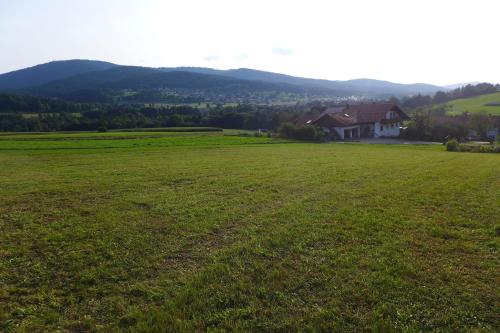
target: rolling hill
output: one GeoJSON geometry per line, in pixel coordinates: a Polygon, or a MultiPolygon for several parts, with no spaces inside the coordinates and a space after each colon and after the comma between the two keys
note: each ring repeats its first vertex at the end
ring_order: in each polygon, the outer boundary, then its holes
{"type": "Polygon", "coordinates": [[[72,76],[90,72],[106,70],[118,66],[107,62],[87,60],[68,60],[66,61],[55,61],[3,74],[0,75],[0,90],[16,90],[45,84],[52,81],[64,79],[72,76]]]}
{"type": "Polygon", "coordinates": [[[87,73],[48,83],[35,89],[50,94],[55,92],[66,93],[71,91],[93,87],[101,89],[145,89],[168,88],[191,89],[204,89],[213,90],[229,88],[254,89],[256,90],[275,89],[281,89],[299,92],[307,90],[306,89],[295,85],[277,84],[259,81],[251,81],[243,80],[222,76],[183,71],[176,71],[164,72],[152,68],[128,66],[121,66],[102,71],[87,73]]]}
{"type": "Polygon", "coordinates": [[[474,113],[481,112],[485,112],[489,114],[494,115],[500,116],[500,92],[497,93],[481,95],[476,97],[459,99],[454,100],[447,103],[451,108],[448,113],[456,115],[461,114],[465,112],[474,113]]]}
{"type": "Polygon", "coordinates": [[[400,97],[417,94],[432,94],[444,88],[426,84],[402,84],[370,79],[360,79],[344,81],[335,81],[305,78],[244,68],[227,70],[195,67],[157,68],[118,65],[101,61],[83,60],[69,60],[52,62],[0,75],[0,91],[85,102],[160,102],[241,102],[268,103],[291,102],[314,99],[363,98],[379,99],[393,96],[400,97]]]}
{"type": "Polygon", "coordinates": [[[86,73],[47,83],[43,85],[25,90],[26,93],[41,96],[88,102],[97,101],[102,102],[111,98],[131,101],[150,102],[169,102],[175,97],[195,101],[215,100],[224,102],[239,100],[259,100],[269,95],[292,94],[298,98],[308,96],[328,96],[329,94],[340,95],[341,93],[325,89],[299,86],[283,83],[243,80],[224,76],[182,71],[173,71],[165,72],[153,68],[126,66],[120,66],[105,70],[86,73]]]}

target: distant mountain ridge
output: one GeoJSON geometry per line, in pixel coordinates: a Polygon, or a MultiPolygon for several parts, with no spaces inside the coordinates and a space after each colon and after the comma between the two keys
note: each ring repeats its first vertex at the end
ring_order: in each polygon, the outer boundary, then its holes
{"type": "Polygon", "coordinates": [[[161,66],[160,70],[167,71],[174,71],[179,70],[200,73],[225,76],[247,80],[254,80],[278,83],[283,83],[327,89],[330,89],[347,93],[355,92],[359,94],[388,96],[395,95],[399,96],[417,94],[432,94],[440,90],[448,90],[442,87],[423,83],[407,84],[391,83],[393,82],[371,79],[356,79],[344,81],[338,81],[322,79],[317,79],[297,77],[284,74],[263,71],[245,68],[224,70],[220,70],[200,67],[176,67],[170,68],[161,66]]]}
{"type": "Polygon", "coordinates": [[[446,85],[442,87],[446,88],[450,90],[454,90],[455,89],[464,87],[468,85],[476,85],[482,83],[479,81],[475,81],[471,82],[461,83],[446,85]]]}
{"type": "Polygon", "coordinates": [[[291,101],[295,100],[321,98],[340,98],[353,97],[379,99],[393,96],[400,97],[417,94],[432,94],[445,88],[427,84],[402,84],[370,79],[360,79],[344,81],[305,78],[245,68],[225,70],[199,67],[166,67],[156,68],[118,65],[102,61],[84,60],[67,60],[53,62],[11,72],[0,75],[0,91],[30,94],[45,97],[90,102],[121,101],[136,102],[201,101],[233,102],[234,101],[271,103],[283,100],[291,101]]]}

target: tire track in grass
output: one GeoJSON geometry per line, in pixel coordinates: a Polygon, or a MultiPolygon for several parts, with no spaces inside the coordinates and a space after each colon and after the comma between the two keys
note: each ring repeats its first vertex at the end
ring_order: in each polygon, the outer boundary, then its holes
{"type": "MultiPolygon", "coordinates": [[[[167,321],[172,320],[169,324],[174,328],[176,321],[185,321],[179,328],[186,324],[185,329],[205,329],[206,325],[210,325],[210,315],[206,318],[192,321],[187,319],[192,316],[197,317],[196,313],[204,309],[211,308],[213,304],[206,304],[215,290],[208,294],[204,294],[202,285],[208,286],[220,283],[214,281],[224,281],[225,288],[230,288],[229,281],[239,284],[233,279],[237,277],[245,280],[244,276],[248,274],[252,276],[251,269],[258,270],[260,274],[266,275],[263,266],[275,271],[278,278],[282,273],[284,277],[291,275],[286,271],[302,265],[311,270],[314,263],[304,264],[303,260],[308,260],[300,255],[304,250],[307,258],[308,246],[314,249],[318,241],[332,245],[327,238],[312,231],[316,227],[321,226],[324,232],[333,236],[329,230],[332,223],[337,224],[336,232],[340,232],[339,227],[349,227],[361,230],[366,228],[363,222],[359,223],[353,221],[356,217],[343,216],[352,220],[352,224],[341,220],[337,217],[334,222],[324,221],[332,218],[330,214],[324,214],[324,208],[329,206],[332,193],[331,184],[318,184],[310,194],[304,194],[304,187],[301,183],[282,204],[260,212],[253,221],[248,224],[246,228],[237,230],[243,232],[246,237],[237,236],[233,237],[235,241],[227,246],[216,251],[210,264],[194,275],[189,277],[187,284],[174,300],[164,309],[165,313],[162,318],[167,321]],[[303,239],[308,232],[312,232],[309,244],[295,245],[297,232],[303,239]],[[310,219],[316,214],[320,220],[308,225],[309,231],[303,229],[304,220],[310,219]],[[295,262],[295,266],[288,264],[280,271],[283,261],[295,262]],[[318,206],[311,206],[309,202],[315,202],[318,206]],[[182,313],[184,308],[188,313],[182,313]],[[291,258],[288,252],[292,252],[291,258]],[[195,295],[201,291],[201,295],[195,295]]],[[[338,241],[351,244],[350,250],[344,249],[349,257],[354,251],[358,257],[364,253],[354,250],[357,246],[362,245],[370,247],[379,245],[366,243],[366,234],[356,239],[351,239],[349,234],[342,233],[338,241]]],[[[244,304],[248,302],[255,302],[259,305],[249,312],[254,320],[260,311],[259,319],[264,319],[267,306],[261,303],[269,301],[252,299],[251,301],[245,300],[239,300],[244,304]]],[[[294,300],[301,304],[294,314],[298,317],[304,316],[309,307],[298,295],[294,300]]],[[[213,323],[215,327],[231,329],[223,317],[213,323]]],[[[239,292],[251,293],[246,283],[239,292]]],[[[351,198],[351,193],[345,193],[339,200],[351,198]]],[[[254,276],[248,283],[258,283],[259,277],[254,276]]],[[[342,186],[348,187],[357,180],[345,182],[342,186]]],[[[237,325],[237,318],[226,318],[237,325]]],[[[239,310],[234,309],[234,313],[229,312],[229,316],[237,314],[239,310]]],[[[239,298],[235,293],[229,293],[234,297],[239,298]]],[[[277,289],[284,289],[278,283],[277,289]]],[[[337,209],[342,210],[341,203],[337,209]]],[[[300,285],[294,287],[301,289],[300,285]]],[[[372,194],[377,190],[372,189],[372,194]]],[[[249,310],[239,309],[244,312],[249,310]]],[[[273,329],[281,329],[277,326],[273,329]]],[[[269,300],[271,304],[275,301],[269,300]]],[[[320,284],[325,283],[320,280],[320,284]]]]}

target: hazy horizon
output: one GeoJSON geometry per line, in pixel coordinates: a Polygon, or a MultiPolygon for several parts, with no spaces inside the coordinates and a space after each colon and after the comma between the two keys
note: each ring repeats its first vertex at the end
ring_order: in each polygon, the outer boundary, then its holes
{"type": "Polygon", "coordinates": [[[0,0],[0,47],[3,51],[0,55],[0,74],[56,60],[83,59],[107,61],[117,64],[152,67],[207,67],[220,69],[249,68],[318,79],[343,80],[366,78],[402,83],[428,83],[442,86],[476,81],[496,83],[500,82],[499,45],[494,43],[495,21],[500,5],[494,1],[480,0],[474,3],[445,0],[438,3],[429,0],[404,2],[388,0],[378,1],[284,1],[241,3],[223,0],[208,3],[200,1],[114,0],[103,3],[96,0],[78,1],[49,0],[42,3],[32,0],[21,0],[14,2],[0,0]]]}

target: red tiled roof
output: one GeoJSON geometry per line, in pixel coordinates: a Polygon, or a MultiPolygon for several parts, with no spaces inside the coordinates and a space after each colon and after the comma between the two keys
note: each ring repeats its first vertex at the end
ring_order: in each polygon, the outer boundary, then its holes
{"type": "Polygon", "coordinates": [[[409,119],[409,118],[396,104],[388,103],[374,103],[370,104],[362,104],[354,105],[338,108],[329,108],[318,116],[313,119],[308,123],[317,123],[319,122],[331,125],[337,127],[342,127],[365,123],[386,122],[397,122],[409,119]],[[396,117],[391,119],[386,119],[387,112],[389,112],[392,111],[396,113],[396,117]]]}
{"type": "Polygon", "coordinates": [[[357,116],[351,112],[349,112],[342,110],[344,111],[333,113],[328,114],[328,117],[332,119],[334,123],[335,123],[341,126],[349,126],[354,125],[358,123],[357,116]]]}

